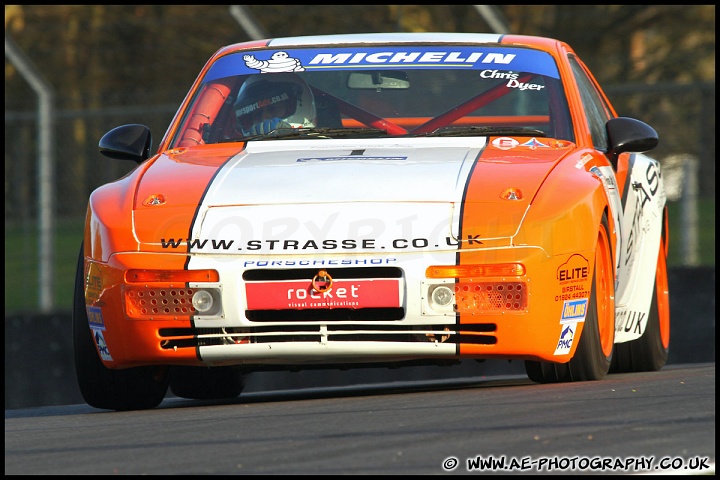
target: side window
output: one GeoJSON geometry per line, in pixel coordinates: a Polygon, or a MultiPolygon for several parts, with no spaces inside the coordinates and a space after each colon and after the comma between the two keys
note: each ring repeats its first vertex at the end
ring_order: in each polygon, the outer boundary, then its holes
{"type": "Polygon", "coordinates": [[[608,150],[608,145],[605,123],[611,118],[601,97],[596,90],[592,80],[588,77],[574,56],[570,56],[569,61],[572,67],[575,78],[578,85],[591,134],[594,147],[605,152],[608,150]]]}

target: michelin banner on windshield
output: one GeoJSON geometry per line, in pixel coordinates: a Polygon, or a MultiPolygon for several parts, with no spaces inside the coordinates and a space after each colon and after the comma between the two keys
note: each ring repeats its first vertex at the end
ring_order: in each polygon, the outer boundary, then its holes
{"type": "Polygon", "coordinates": [[[500,71],[532,73],[554,78],[560,78],[555,62],[549,54],[533,50],[517,48],[439,47],[416,47],[404,46],[375,48],[365,47],[318,49],[255,50],[232,54],[218,60],[210,69],[204,79],[205,82],[231,76],[261,73],[269,73],[332,70],[360,70],[370,68],[397,69],[474,69],[481,70],[494,69],[500,71]]]}

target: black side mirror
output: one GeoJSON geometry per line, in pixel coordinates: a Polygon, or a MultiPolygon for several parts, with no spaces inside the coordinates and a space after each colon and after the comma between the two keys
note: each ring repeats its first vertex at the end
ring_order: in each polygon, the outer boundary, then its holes
{"type": "Polygon", "coordinates": [[[106,133],[101,139],[99,143],[99,150],[101,154],[113,159],[130,160],[140,163],[149,158],[152,141],[151,133],[147,126],[139,124],[130,124],[117,127],[106,133]]]}
{"type": "Polygon", "coordinates": [[[659,141],[658,136],[655,130],[644,122],[632,118],[622,117],[618,117],[609,120],[606,124],[606,130],[608,135],[610,152],[615,159],[620,154],[626,152],[632,152],[636,153],[645,152],[653,149],[657,146],[659,141]]]}

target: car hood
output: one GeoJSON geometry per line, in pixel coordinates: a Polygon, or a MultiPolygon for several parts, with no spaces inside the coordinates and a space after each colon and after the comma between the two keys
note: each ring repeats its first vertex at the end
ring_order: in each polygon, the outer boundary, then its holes
{"type": "MultiPolygon", "coordinates": [[[[544,146],[544,151],[527,154],[530,150],[497,148],[482,137],[458,138],[383,139],[345,141],[313,140],[295,140],[250,142],[245,149],[231,156],[205,180],[191,175],[193,183],[204,182],[203,190],[187,185],[187,193],[163,206],[175,226],[184,224],[177,216],[188,215],[186,229],[158,231],[157,212],[138,204],[135,214],[136,233],[141,243],[154,245],[180,242],[192,251],[234,254],[339,252],[346,253],[370,250],[444,249],[457,247],[462,236],[464,210],[481,208],[487,214],[473,216],[473,222],[487,222],[487,229],[474,224],[471,239],[509,237],[516,232],[532,197],[547,174],[568,148],[544,146]],[[501,193],[509,187],[522,190],[523,198],[516,201],[502,200],[501,193]]],[[[154,189],[159,191],[173,168],[191,168],[203,154],[190,148],[171,162],[160,162],[167,171],[162,174],[147,172],[143,180],[141,199],[154,189]]],[[[169,225],[166,216],[160,224],[169,225]]]]}

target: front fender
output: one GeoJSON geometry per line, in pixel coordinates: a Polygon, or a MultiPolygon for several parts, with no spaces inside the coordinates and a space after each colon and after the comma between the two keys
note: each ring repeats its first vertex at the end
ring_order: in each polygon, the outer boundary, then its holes
{"type": "Polygon", "coordinates": [[[145,169],[141,166],[117,181],[98,187],[90,196],[87,210],[84,236],[86,255],[98,261],[107,262],[110,255],[115,252],[132,251],[138,251],[140,245],[134,235],[132,215],[137,182],[145,169]]]}
{"type": "MultiPolygon", "coordinates": [[[[579,155],[579,161],[562,162],[549,174],[535,195],[517,233],[512,239],[513,245],[535,245],[542,246],[549,257],[572,254],[578,251],[595,251],[598,229],[604,212],[608,209],[609,202],[602,180],[595,174],[591,172],[593,166],[608,165],[604,157],[594,157],[589,151],[579,155]]],[[[615,231],[614,225],[610,224],[611,233],[615,231]]],[[[613,238],[613,251],[615,251],[615,239],[613,238]]]]}

